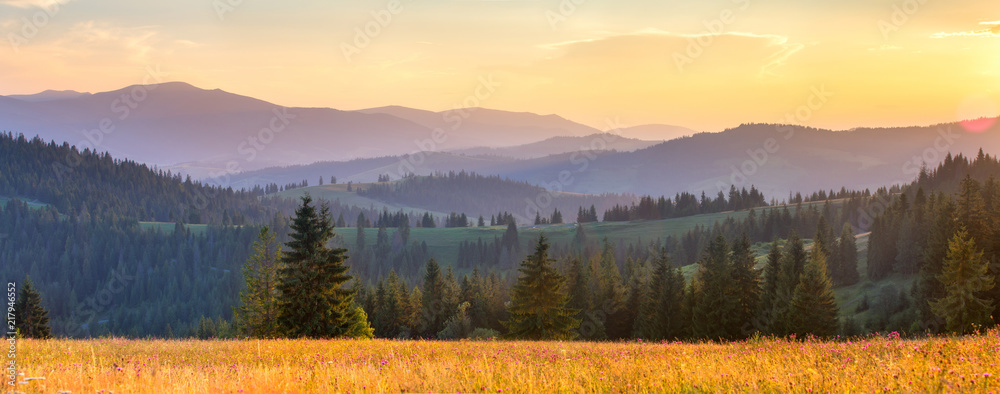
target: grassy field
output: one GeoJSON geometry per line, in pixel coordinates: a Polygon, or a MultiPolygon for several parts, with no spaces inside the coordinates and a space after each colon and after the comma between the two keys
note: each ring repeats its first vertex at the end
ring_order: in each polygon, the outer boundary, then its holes
{"type": "MultiPolygon", "coordinates": [[[[140,221],[139,225],[142,229],[159,231],[165,234],[172,234],[175,228],[176,223],[166,222],[146,222],[140,221]]],[[[185,224],[184,227],[188,230],[197,235],[203,235],[209,226],[205,224],[185,224]]]]}
{"type": "MultiPolygon", "coordinates": [[[[588,238],[598,240],[606,237],[613,242],[620,240],[634,241],[640,238],[645,241],[659,238],[663,239],[670,235],[679,236],[697,226],[711,226],[718,220],[723,220],[728,217],[743,218],[749,211],[742,211],[691,216],[682,218],[650,221],[585,223],[584,231],[588,238]]],[[[506,230],[505,226],[453,228],[411,228],[411,240],[426,242],[429,249],[434,251],[435,257],[446,264],[451,264],[457,257],[459,246],[462,241],[476,242],[480,237],[485,242],[502,237],[506,230]]],[[[530,225],[518,227],[518,234],[522,245],[530,245],[537,240],[539,234],[543,234],[554,243],[571,243],[577,231],[576,224],[560,224],[558,225],[530,225]]],[[[349,247],[356,244],[357,229],[349,227],[335,230],[343,245],[349,247]]],[[[365,231],[365,237],[370,243],[376,238],[378,229],[368,227],[365,231]]]]}
{"type": "Polygon", "coordinates": [[[888,337],[873,337],[842,342],[755,340],[727,344],[540,342],[455,342],[360,340],[179,341],[106,339],[88,340],[22,340],[17,343],[18,387],[21,392],[83,392],[150,393],[195,392],[228,393],[335,392],[339,393],[446,392],[513,393],[530,392],[621,392],[993,392],[1000,391],[1000,339],[996,330],[982,336],[904,340],[888,337]]]}
{"type": "MultiPolygon", "coordinates": [[[[21,200],[26,202],[29,208],[37,209],[48,205],[48,204],[35,200],[21,200]]],[[[6,206],[8,202],[12,200],[12,198],[7,196],[0,196],[0,207],[6,206]]]]}

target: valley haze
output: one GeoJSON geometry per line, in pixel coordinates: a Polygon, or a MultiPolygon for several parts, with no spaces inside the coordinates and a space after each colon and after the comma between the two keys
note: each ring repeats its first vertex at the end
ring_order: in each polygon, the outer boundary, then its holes
{"type": "MultiPolygon", "coordinates": [[[[558,180],[560,172],[573,172],[573,182],[562,186],[564,191],[592,193],[672,194],[682,192],[713,192],[756,184],[770,196],[781,198],[790,191],[830,190],[844,186],[861,189],[912,181],[921,167],[938,165],[947,153],[972,155],[980,148],[1000,147],[994,118],[926,126],[856,129],[837,131],[786,124],[748,124],[708,133],[670,125],[621,126],[603,131],[556,116],[469,107],[437,112],[394,106],[348,111],[325,108],[291,108],[222,91],[201,89],[179,81],[131,86],[112,92],[88,93],[49,90],[38,94],[7,96],[0,99],[0,117],[5,129],[103,151],[224,186],[249,187],[275,182],[281,184],[334,173],[344,181],[372,181],[379,173],[426,175],[441,171],[478,171],[543,185],[558,180]],[[426,156],[419,165],[409,165],[414,154],[426,156]],[[640,182],[656,175],[662,182],[640,182]],[[986,130],[969,128],[985,124],[986,130]]],[[[834,94],[816,90],[815,98],[825,100],[834,94]]],[[[794,113],[785,120],[795,121],[794,113]]]]}
{"type": "Polygon", "coordinates": [[[250,1],[0,0],[0,277],[7,288],[3,393],[368,393],[403,392],[544,393],[713,393],[1000,392],[1000,11],[995,0],[715,0],[506,0],[250,1]]]}

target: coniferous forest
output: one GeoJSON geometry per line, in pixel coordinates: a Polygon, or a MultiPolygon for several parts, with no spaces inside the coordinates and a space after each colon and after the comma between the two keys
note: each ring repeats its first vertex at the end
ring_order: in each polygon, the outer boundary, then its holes
{"type": "MultiPolygon", "coordinates": [[[[83,337],[108,335],[169,337],[306,336],[364,336],[444,339],[513,337],[599,340],[642,339],[743,339],[757,334],[784,336],[849,336],[868,332],[897,331],[910,335],[971,331],[996,324],[998,236],[989,224],[1000,218],[1000,161],[984,152],[974,159],[949,155],[938,168],[924,169],[913,183],[876,190],[825,192],[769,202],[754,188],[721,192],[714,199],[682,193],[673,198],[642,197],[628,205],[612,204],[599,222],[655,220],[740,210],[747,215],[722,219],[709,226],[697,225],[676,236],[610,240],[595,227],[596,208],[581,199],[571,240],[560,242],[523,234],[513,215],[502,210],[478,221],[463,213],[440,218],[447,228],[505,227],[503,233],[458,242],[457,255],[442,255],[411,235],[411,228],[434,229],[439,218],[324,201],[269,196],[261,189],[237,190],[208,186],[129,161],[6,133],[0,140],[5,169],[0,175],[0,195],[7,197],[0,213],[0,256],[5,262],[0,275],[32,278],[55,336],[83,337]],[[317,304],[332,305],[327,317],[354,325],[335,328],[316,322],[316,330],[291,324],[306,317],[289,315],[317,304]],[[837,301],[834,289],[863,286],[862,298],[844,306],[837,301]],[[296,288],[328,283],[329,300],[295,300],[312,293],[296,288]],[[859,250],[856,238],[867,235],[867,248],[859,250]],[[354,233],[354,242],[346,243],[342,231],[354,233]],[[864,285],[898,277],[888,285],[864,285]],[[546,310],[535,318],[524,313],[546,310]],[[378,230],[372,240],[366,227],[378,230]]],[[[436,200],[434,191],[451,193],[465,182],[504,184],[499,178],[456,173],[368,186],[368,196],[436,200]]],[[[558,225],[551,216],[533,224],[558,225]]]]}
{"type": "Polygon", "coordinates": [[[792,1],[489,1],[385,2],[212,0],[197,2],[0,0],[0,225],[0,276],[7,280],[3,391],[14,393],[876,393],[1000,393],[1000,246],[1000,16],[994,0],[792,1]]]}

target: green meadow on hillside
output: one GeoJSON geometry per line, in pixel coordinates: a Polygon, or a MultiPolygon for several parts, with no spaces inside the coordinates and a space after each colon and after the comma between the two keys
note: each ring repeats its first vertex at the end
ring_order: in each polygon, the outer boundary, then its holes
{"type": "MultiPolygon", "coordinates": [[[[35,209],[43,207],[49,205],[45,203],[35,200],[27,200],[26,202],[30,208],[34,208],[35,209]]],[[[7,196],[0,196],[0,207],[6,206],[8,202],[14,198],[7,196]]],[[[24,201],[26,200],[21,200],[24,201]]]]}

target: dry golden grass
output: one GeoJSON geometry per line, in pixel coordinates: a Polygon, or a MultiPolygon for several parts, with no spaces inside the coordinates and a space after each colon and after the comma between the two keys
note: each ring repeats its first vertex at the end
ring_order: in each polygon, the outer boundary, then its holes
{"type": "Polygon", "coordinates": [[[1000,392],[1000,339],[996,330],[981,336],[916,340],[876,337],[846,342],[763,340],[723,344],[540,342],[449,342],[369,340],[260,340],[228,341],[99,339],[95,340],[22,340],[18,342],[19,381],[40,376],[16,387],[22,392],[125,393],[160,393],[183,392],[211,393],[356,392],[731,392],[735,391],[770,392],[1000,392]]]}

